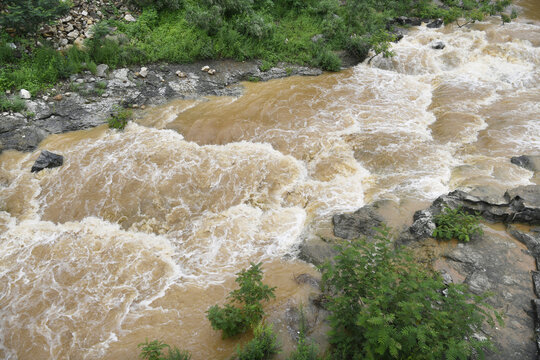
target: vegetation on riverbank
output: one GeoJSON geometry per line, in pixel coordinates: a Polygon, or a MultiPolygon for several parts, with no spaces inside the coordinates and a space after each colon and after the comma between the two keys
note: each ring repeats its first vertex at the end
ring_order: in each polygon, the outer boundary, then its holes
{"type": "MultiPolygon", "coordinates": [[[[104,63],[116,67],[162,61],[180,63],[209,59],[228,58],[237,60],[262,59],[264,70],[281,61],[309,65],[333,71],[339,70],[341,63],[338,53],[345,52],[359,59],[365,58],[370,49],[385,56],[392,55],[388,44],[396,38],[390,25],[391,19],[401,16],[424,18],[443,18],[446,24],[460,18],[479,20],[486,15],[500,14],[512,0],[465,0],[442,0],[443,6],[438,6],[430,0],[404,0],[400,1],[350,0],[345,2],[337,0],[268,0],[262,1],[240,0],[163,0],[157,1],[131,0],[133,4],[141,7],[141,14],[136,22],[109,20],[94,26],[94,37],[87,40],[85,51],[74,48],[58,52],[47,46],[45,39],[20,35],[13,38],[4,31],[0,38],[0,91],[25,88],[34,94],[77,72],[95,69],[96,64],[104,63]],[[37,41],[45,45],[36,46],[37,41]]],[[[21,23],[27,21],[24,11],[30,12],[16,2],[8,2],[8,6],[0,14],[1,24],[19,29],[28,29],[21,23]]],[[[46,17],[31,17],[30,22],[43,22],[58,13],[49,9],[46,17]]],[[[57,6],[66,6],[61,0],[46,0],[48,4],[56,2],[57,6]]]]}

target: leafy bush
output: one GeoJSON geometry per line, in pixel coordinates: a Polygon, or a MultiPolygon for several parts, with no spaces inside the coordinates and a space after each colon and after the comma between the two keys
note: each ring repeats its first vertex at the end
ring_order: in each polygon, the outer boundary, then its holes
{"type": "Polygon", "coordinates": [[[254,338],[241,349],[237,348],[236,351],[236,355],[233,359],[242,360],[264,360],[269,359],[280,351],[280,346],[271,325],[265,325],[261,323],[254,328],[254,338]]]}
{"type": "Polygon", "coordinates": [[[7,28],[13,28],[20,33],[37,30],[41,24],[51,21],[65,14],[69,10],[69,6],[67,2],[60,0],[5,0],[6,11],[0,14],[0,26],[7,28]]]}
{"type": "Polygon", "coordinates": [[[191,360],[191,354],[187,351],[182,351],[175,347],[171,348],[168,344],[161,342],[163,341],[155,340],[149,343],[147,338],[146,343],[141,343],[137,346],[142,349],[139,357],[145,360],[191,360]],[[168,350],[166,355],[162,354],[164,349],[168,350]]]}
{"type": "Polygon", "coordinates": [[[300,308],[300,316],[299,333],[299,337],[297,346],[295,350],[289,354],[288,360],[319,360],[317,346],[312,342],[308,343],[306,336],[306,324],[305,315],[302,308],[300,308]]]}
{"type": "Polygon", "coordinates": [[[18,97],[9,98],[5,96],[0,96],[0,110],[1,112],[10,111],[17,112],[21,112],[26,109],[26,105],[25,101],[18,97]]]}
{"type": "Polygon", "coordinates": [[[478,215],[467,214],[460,207],[453,209],[446,207],[441,214],[435,216],[434,220],[437,228],[433,232],[432,237],[449,240],[455,238],[461,241],[468,242],[473,235],[482,235],[483,231],[479,223],[481,217],[478,215]]]}
{"type": "Polygon", "coordinates": [[[315,64],[324,70],[331,71],[339,71],[341,67],[341,61],[339,57],[335,53],[328,49],[323,49],[319,54],[315,60],[315,64]]]}
{"type": "Polygon", "coordinates": [[[127,124],[127,122],[131,119],[132,115],[132,110],[126,109],[118,109],[112,114],[111,115],[107,120],[110,129],[111,128],[117,129],[121,130],[124,129],[127,124]]]}
{"type": "Polygon", "coordinates": [[[182,5],[182,0],[130,0],[131,3],[140,8],[152,7],[158,10],[166,9],[171,10],[175,10],[179,9],[182,5]]]}
{"type": "Polygon", "coordinates": [[[215,330],[222,330],[222,334],[223,338],[231,337],[245,332],[260,322],[264,314],[261,301],[267,301],[271,298],[275,297],[274,292],[275,288],[272,288],[262,283],[262,276],[261,263],[257,264],[251,263],[251,267],[240,272],[235,280],[240,288],[233,291],[228,296],[236,306],[231,304],[227,304],[222,308],[217,305],[211,306],[207,312],[207,317],[215,330]]]}
{"type": "MultiPolygon", "coordinates": [[[[380,229],[380,234],[373,244],[360,240],[336,247],[339,253],[334,259],[335,263],[328,263],[323,266],[323,287],[327,294],[331,325],[330,342],[333,346],[332,357],[336,359],[467,359],[474,353],[482,355],[484,350],[494,347],[489,339],[477,339],[473,335],[480,331],[485,322],[494,327],[494,321],[490,306],[485,303],[486,295],[479,296],[472,294],[464,284],[444,285],[440,275],[415,262],[410,252],[392,248],[388,230],[380,229]]],[[[496,312],[495,317],[503,323],[496,312]]]]}

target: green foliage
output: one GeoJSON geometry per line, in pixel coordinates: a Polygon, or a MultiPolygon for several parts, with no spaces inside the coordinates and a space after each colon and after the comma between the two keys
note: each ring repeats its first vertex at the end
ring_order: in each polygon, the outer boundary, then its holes
{"type": "Polygon", "coordinates": [[[9,98],[5,96],[0,96],[0,111],[3,112],[10,111],[17,112],[21,112],[25,110],[26,109],[26,105],[25,101],[18,97],[9,98]]]}
{"type": "Polygon", "coordinates": [[[318,351],[317,346],[312,342],[308,342],[306,335],[306,323],[304,311],[300,307],[300,316],[299,333],[299,337],[297,346],[295,350],[289,354],[288,360],[319,360],[318,351]]]}
{"type": "Polygon", "coordinates": [[[17,32],[22,33],[37,30],[41,24],[49,22],[63,15],[69,10],[69,6],[67,2],[60,0],[5,0],[6,11],[0,14],[0,26],[7,28],[14,28],[17,32]]]}
{"type": "Polygon", "coordinates": [[[274,292],[275,288],[272,288],[262,283],[262,276],[261,264],[257,264],[251,263],[251,268],[243,270],[237,274],[236,281],[240,289],[233,290],[227,298],[231,299],[232,304],[227,304],[222,308],[217,305],[211,306],[207,312],[207,317],[215,330],[222,330],[222,334],[223,338],[231,337],[245,332],[252,328],[259,323],[264,315],[264,311],[262,306],[261,301],[267,301],[271,298],[275,297],[274,292]]]}
{"type": "Polygon", "coordinates": [[[182,4],[182,0],[130,0],[131,3],[140,8],[152,7],[159,10],[165,9],[170,10],[176,10],[180,8],[182,4]]]}
{"type": "Polygon", "coordinates": [[[236,355],[233,359],[242,360],[266,360],[271,358],[271,357],[279,352],[280,346],[271,325],[265,325],[261,323],[254,328],[254,338],[241,349],[239,348],[236,349],[236,355]]]}
{"type": "Polygon", "coordinates": [[[122,130],[124,129],[128,122],[131,118],[133,113],[132,110],[127,109],[123,108],[120,108],[115,111],[107,120],[110,129],[111,128],[122,130]]]}
{"type": "Polygon", "coordinates": [[[481,236],[483,232],[479,222],[481,218],[478,214],[474,215],[468,214],[459,207],[455,209],[453,209],[446,207],[441,214],[435,216],[434,220],[436,225],[436,229],[433,232],[432,236],[436,238],[449,240],[454,238],[467,243],[473,235],[477,235],[481,236]]]}
{"type": "Polygon", "coordinates": [[[339,71],[341,67],[341,61],[339,57],[335,53],[330,50],[325,48],[320,52],[315,61],[316,65],[324,70],[333,71],[339,71]]]}
{"type": "Polygon", "coordinates": [[[171,348],[168,344],[161,342],[163,341],[155,340],[149,343],[147,338],[145,342],[138,344],[138,347],[141,348],[141,352],[139,355],[140,358],[146,360],[191,360],[191,354],[187,351],[182,351],[175,347],[171,348]],[[162,354],[164,349],[167,349],[167,355],[162,354]]]}
{"type": "MultiPolygon", "coordinates": [[[[380,229],[380,234],[375,242],[370,243],[360,240],[338,246],[339,254],[334,258],[334,262],[323,265],[323,287],[327,295],[331,326],[330,339],[333,359],[467,359],[474,353],[481,355],[493,346],[490,339],[476,339],[473,335],[481,330],[484,323],[495,326],[490,306],[485,303],[486,296],[473,295],[464,284],[444,285],[440,275],[415,262],[411,253],[401,249],[393,249],[388,230],[380,229]]],[[[496,312],[495,317],[502,322],[496,312]]]]}

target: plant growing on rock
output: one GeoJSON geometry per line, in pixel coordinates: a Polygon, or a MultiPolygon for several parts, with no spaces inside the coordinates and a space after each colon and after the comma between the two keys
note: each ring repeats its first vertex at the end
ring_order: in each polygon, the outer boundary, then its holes
{"type": "Polygon", "coordinates": [[[132,110],[126,109],[117,109],[117,110],[113,112],[109,118],[107,120],[109,127],[109,128],[120,129],[118,130],[123,130],[127,124],[127,123],[131,118],[133,113],[132,110]]]}
{"type": "Polygon", "coordinates": [[[274,292],[275,288],[262,283],[262,276],[261,263],[257,264],[251,263],[251,267],[243,270],[237,274],[236,281],[240,288],[233,291],[229,294],[228,298],[232,300],[232,304],[226,304],[223,308],[216,305],[209,308],[207,312],[207,317],[215,330],[222,330],[222,334],[223,338],[231,337],[245,332],[252,328],[260,322],[264,315],[264,311],[261,302],[267,301],[271,298],[275,297],[274,292]]]}
{"type": "Polygon", "coordinates": [[[280,351],[280,346],[271,325],[267,325],[260,323],[254,328],[254,338],[241,349],[239,348],[236,349],[236,355],[232,359],[243,360],[264,360],[269,359],[280,351]]]}
{"type": "Polygon", "coordinates": [[[482,355],[484,350],[493,348],[490,338],[479,338],[475,337],[485,323],[494,326],[494,317],[502,323],[497,313],[492,314],[490,306],[485,303],[486,296],[473,295],[464,284],[444,284],[439,274],[416,262],[410,252],[392,247],[388,229],[381,229],[375,242],[369,243],[361,239],[336,247],[339,252],[334,261],[323,266],[323,288],[327,295],[331,326],[330,342],[333,346],[331,354],[334,359],[468,359],[473,353],[482,355]]]}
{"type": "Polygon", "coordinates": [[[432,236],[436,238],[449,240],[455,238],[461,241],[468,242],[473,235],[477,235],[481,236],[483,232],[479,222],[481,218],[478,214],[476,215],[468,214],[460,207],[453,209],[446,207],[441,214],[435,216],[434,220],[436,225],[436,229],[433,232],[432,236]]]}

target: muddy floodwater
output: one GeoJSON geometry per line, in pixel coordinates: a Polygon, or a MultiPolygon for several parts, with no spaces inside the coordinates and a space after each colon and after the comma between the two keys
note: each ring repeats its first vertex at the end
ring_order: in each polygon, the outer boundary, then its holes
{"type": "MultiPolygon", "coordinates": [[[[540,154],[540,4],[535,0],[522,0],[522,16],[504,27],[496,17],[461,29],[454,25],[440,29],[414,28],[392,48],[396,55],[388,60],[376,56],[371,63],[316,77],[293,77],[261,83],[244,83],[244,96],[178,100],[145,111],[122,132],[102,128],[51,136],[33,153],[6,151],[0,155],[0,359],[136,359],[138,343],[157,338],[193,352],[193,359],[226,359],[245,338],[224,341],[210,326],[204,315],[210,305],[225,303],[228,292],[235,288],[234,275],[251,262],[263,262],[266,283],[277,287],[276,298],[265,307],[270,317],[281,315],[286,307],[306,302],[312,289],[295,281],[299,274],[319,275],[314,267],[296,259],[299,244],[305,239],[331,232],[330,218],[335,212],[350,211],[377,200],[388,200],[394,226],[409,222],[412,213],[447,191],[487,184],[503,189],[538,182],[531,172],[510,163],[511,156],[540,154]],[[64,166],[32,175],[29,170],[42,148],[64,155],[64,166]],[[435,41],[443,41],[445,48],[437,51],[430,46],[435,41]]],[[[278,325],[276,330],[286,339],[287,328],[278,325]]],[[[284,359],[291,344],[285,343],[284,359]]]]}

